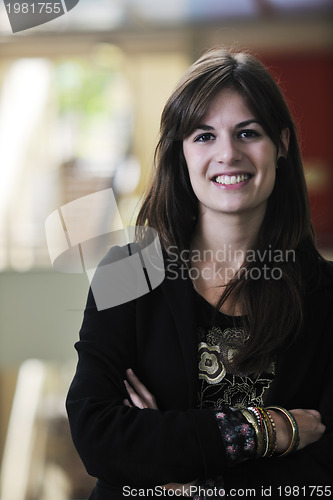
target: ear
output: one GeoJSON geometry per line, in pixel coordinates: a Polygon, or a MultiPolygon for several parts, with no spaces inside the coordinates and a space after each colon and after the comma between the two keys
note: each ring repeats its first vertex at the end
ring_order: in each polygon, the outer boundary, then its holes
{"type": "Polygon", "coordinates": [[[282,156],[285,157],[287,156],[289,146],[290,132],[289,128],[286,128],[282,130],[280,138],[280,144],[281,144],[278,150],[278,158],[282,156]]]}

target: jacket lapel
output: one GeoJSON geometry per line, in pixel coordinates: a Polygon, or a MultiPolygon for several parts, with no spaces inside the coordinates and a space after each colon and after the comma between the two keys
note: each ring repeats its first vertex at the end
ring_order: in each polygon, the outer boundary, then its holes
{"type": "Polygon", "coordinates": [[[175,323],[182,352],[188,384],[188,403],[190,407],[196,404],[197,396],[198,374],[198,365],[197,356],[198,346],[196,334],[196,322],[193,286],[185,267],[181,267],[172,262],[166,260],[165,265],[165,278],[161,286],[166,302],[168,305],[175,323]]]}

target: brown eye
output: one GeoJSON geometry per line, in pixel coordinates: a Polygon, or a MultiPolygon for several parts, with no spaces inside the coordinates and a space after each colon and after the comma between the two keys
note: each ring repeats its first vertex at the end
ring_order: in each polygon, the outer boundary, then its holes
{"type": "Polygon", "coordinates": [[[206,142],[214,139],[216,137],[213,134],[209,133],[204,133],[202,134],[201,134],[194,139],[194,142],[206,142]]]}
{"type": "Polygon", "coordinates": [[[238,135],[239,138],[248,139],[259,137],[260,135],[258,132],[252,129],[245,129],[247,130],[242,130],[238,135]]]}

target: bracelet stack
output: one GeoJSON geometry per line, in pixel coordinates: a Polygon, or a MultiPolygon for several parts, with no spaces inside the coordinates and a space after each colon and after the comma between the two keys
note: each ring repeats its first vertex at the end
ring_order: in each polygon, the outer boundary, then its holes
{"type": "Polygon", "coordinates": [[[299,444],[299,434],[297,422],[291,413],[285,409],[279,406],[270,406],[265,409],[268,410],[272,410],[279,411],[284,414],[292,428],[292,438],[288,448],[281,454],[278,456],[284,456],[295,451],[296,451],[297,448],[299,444]]]}
{"type": "Polygon", "coordinates": [[[296,421],[290,412],[283,408],[278,406],[271,406],[266,408],[254,407],[250,407],[241,411],[246,420],[252,425],[255,431],[257,443],[257,458],[272,457],[276,452],[277,445],[276,438],[276,429],[274,421],[269,410],[279,411],[284,414],[292,428],[292,439],[286,451],[278,456],[284,456],[295,451],[299,443],[299,438],[298,427],[296,421]]]}

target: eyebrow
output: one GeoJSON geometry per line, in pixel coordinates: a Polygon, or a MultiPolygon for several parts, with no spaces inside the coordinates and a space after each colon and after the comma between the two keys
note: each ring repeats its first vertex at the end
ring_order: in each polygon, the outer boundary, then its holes
{"type": "Polygon", "coordinates": [[[207,131],[214,130],[214,127],[208,125],[202,124],[201,124],[197,126],[196,130],[202,130],[207,131]]]}
{"type": "MultiPolygon", "coordinates": [[[[241,122],[235,125],[236,130],[237,129],[242,128],[251,124],[257,124],[261,126],[261,123],[257,120],[253,118],[250,119],[242,122],[241,122]]],[[[198,130],[209,131],[214,130],[214,127],[205,124],[201,124],[195,129],[198,130]]]]}
{"type": "Polygon", "coordinates": [[[261,124],[258,120],[254,119],[251,119],[241,122],[234,127],[237,128],[242,128],[251,124],[257,124],[261,126],[261,124]]]}

